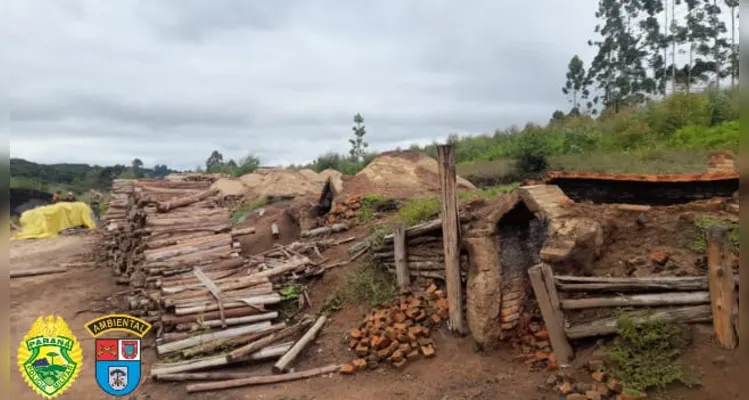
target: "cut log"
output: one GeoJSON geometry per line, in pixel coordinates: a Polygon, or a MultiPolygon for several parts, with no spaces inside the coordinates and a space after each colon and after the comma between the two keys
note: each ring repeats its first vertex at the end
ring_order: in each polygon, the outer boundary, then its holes
{"type": "MultiPolygon", "coordinates": [[[[220,319],[220,314],[217,310],[212,312],[196,313],[181,316],[171,315],[163,315],[161,318],[162,323],[167,326],[190,323],[202,320],[213,320],[220,319]]],[[[237,308],[225,310],[224,314],[226,318],[240,317],[265,313],[263,306],[246,306],[237,308]]]]}
{"type": "Polygon", "coordinates": [[[565,334],[564,325],[564,316],[561,310],[559,300],[554,281],[554,277],[551,267],[545,264],[540,264],[528,269],[529,276],[536,299],[549,334],[550,341],[554,352],[560,365],[569,365],[574,353],[565,334]]]}
{"type": "Polygon", "coordinates": [[[253,324],[219,331],[196,335],[186,339],[163,344],[161,345],[157,345],[157,351],[159,355],[162,355],[182,350],[206,342],[230,338],[257,332],[267,329],[271,326],[271,322],[266,321],[253,324]]]}
{"type": "Polygon", "coordinates": [[[736,293],[734,289],[733,270],[730,257],[731,256],[730,243],[728,239],[728,229],[724,227],[714,227],[706,230],[708,280],[712,309],[713,325],[717,342],[725,349],[734,349],[738,344],[738,340],[734,326],[734,316],[733,308],[737,302],[736,293]]]}
{"type": "Polygon", "coordinates": [[[449,312],[450,330],[464,336],[467,332],[467,328],[463,310],[463,286],[461,278],[460,263],[460,224],[458,214],[454,149],[453,145],[437,145],[441,196],[441,212],[443,243],[444,251],[447,298],[449,305],[449,312]]]}
{"type": "Polygon", "coordinates": [[[233,229],[231,232],[231,236],[234,237],[247,235],[254,234],[256,231],[254,227],[247,227],[249,228],[233,229]]]}
{"type": "Polygon", "coordinates": [[[186,206],[200,201],[219,194],[220,190],[217,188],[204,191],[191,196],[189,196],[176,200],[158,204],[158,209],[162,212],[166,212],[173,209],[186,206]]]}
{"type": "Polygon", "coordinates": [[[704,292],[686,292],[647,294],[624,296],[620,296],[597,298],[569,299],[561,301],[561,308],[567,310],[606,307],[641,306],[693,305],[700,304],[706,304],[710,302],[710,294],[705,290],[704,292]]]}
{"type": "Polygon", "coordinates": [[[241,379],[237,379],[225,380],[217,382],[190,384],[186,388],[187,392],[190,393],[219,390],[248,386],[268,384],[297,380],[326,374],[335,372],[339,370],[340,366],[336,364],[323,367],[280,375],[256,376],[252,376],[241,379]]]}
{"type": "Polygon", "coordinates": [[[299,355],[304,348],[312,342],[327,320],[326,315],[321,315],[314,324],[292,347],[287,353],[282,356],[280,360],[272,367],[273,373],[280,373],[287,372],[290,365],[299,355]]]}
{"type": "Polygon", "coordinates": [[[404,290],[410,287],[410,282],[409,267],[407,259],[407,250],[405,230],[405,224],[401,223],[397,223],[393,226],[394,242],[394,257],[397,283],[400,289],[404,290]]]}
{"type": "MultiPolygon", "coordinates": [[[[237,299],[232,299],[232,301],[227,301],[222,304],[225,310],[242,307],[246,305],[261,305],[276,304],[281,301],[281,295],[277,293],[275,293],[268,295],[259,296],[237,299]]],[[[220,306],[216,303],[214,304],[184,307],[175,307],[174,311],[175,315],[183,315],[218,310],[220,306]]]]}
{"type": "Polygon", "coordinates": [[[707,289],[707,277],[654,277],[632,278],[588,277],[562,276],[554,276],[558,290],[567,292],[580,291],[610,291],[614,292],[625,291],[697,291],[707,289]]]}
{"type": "MultiPolygon", "coordinates": [[[[160,380],[162,376],[217,367],[224,366],[232,364],[223,353],[222,355],[213,356],[197,359],[168,363],[157,363],[152,365],[150,375],[160,380]]],[[[247,361],[251,360],[256,361],[269,359],[279,357],[291,348],[292,343],[288,342],[268,347],[249,356],[247,361]]],[[[239,360],[233,363],[242,362],[246,360],[239,360]]]]}
{"type": "Polygon", "coordinates": [[[284,274],[295,270],[311,262],[307,257],[295,257],[290,260],[284,265],[280,266],[267,270],[252,274],[251,276],[255,278],[269,278],[284,274]]]}
{"type": "Polygon", "coordinates": [[[15,278],[35,276],[53,274],[59,273],[63,273],[67,271],[67,267],[61,266],[63,267],[50,267],[30,269],[20,270],[10,270],[10,278],[15,278]]]}
{"type": "MultiPolygon", "coordinates": [[[[636,313],[630,313],[626,315],[633,319],[635,323],[642,323],[651,320],[656,320],[665,322],[682,323],[700,322],[711,317],[711,309],[709,305],[694,306],[675,308],[664,310],[654,312],[650,314],[636,313]]],[[[589,337],[609,335],[616,333],[618,320],[617,318],[608,318],[577,326],[571,327],[565,330],[567,336],[571,339],[579,339],[589,337]]]]}
{"type": "MultiPolygon", "coordinates": [[[[224,322],[228,326],[242,325],[270,320],[278,318],[278,312],[274,311],[261,314],[230,318],[226,318],[224,322]]],[[[223,325],[222,320],[220,319],[204,320],[198,323],[176,325],[175,330],[187,330],[194,331],[202,329],[205,327],[217,328],[223,325]]],[[[225,315],[228,310],[226,310],[224,314],[225,315]]]]}
{"type": "Polygon", "coordinates": [[[343,232],[349,229],[349,225],[346,223],[337,223],[332,225],[313,229],[301,232],[300,235],[302,238],[306,238],[324,235],[326,234],[343,232]]]}
{"type": "Polygon", "coordinates": [[[304,331],[311,323],[311,321],[304,321],[294,326],[290,327],[283,330],[264,337],[230,352],[227,357],[231,360],[235,360],[244,358],[248,355],[258,351],[274,343],[281,341],[281,340],[293,337],[304,331]]]}

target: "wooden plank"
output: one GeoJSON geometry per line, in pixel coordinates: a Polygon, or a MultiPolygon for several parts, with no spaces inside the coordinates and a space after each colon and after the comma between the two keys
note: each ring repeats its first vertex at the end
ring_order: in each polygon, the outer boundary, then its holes
{"type": "MultiPolygon", "coordinates": [[[[674,308],[654,312],[651,314],[642,315],[642,313],[634,314],[630,314],[635,323],[642,323],[648,321],[658,321],[678,323],[685,323],[709,321],[711,316],[711,307],[708,305],[693,306],[674,308]]],[[[618,318],[608,318],[572,327],[565,330],[567,337],[571,339],[579,339],[588,337],[601,336],[615,334],[617,329],[618,318]]]]}
{"type": "Polygon", "coordinates": [[[706,230],[708,279],[712,307],[713,325],[717,342],[726,349],[733,349],[737,346],[738,340],[734,327],[733,307],[736,301],[734,288],[733,271],[730,258],[730,244],[728,238],[728,229],[724,227],[714,227],[706,230]]]}
{"type": "Polygon", "coordinates": [[[449,312],[450,330],[464,336],[467,332],[463,309],[463,288],[460,270],[460,225],[458,217],[454,147],[450,145],[437,145],[441,199],[441,214],[443,243],[445,262],[447,297],[449,305],[449,312]]]}
{"type": "Polygon", "coordinates": [[[396,273],[397,283],[400,289],[403,290],[410,287],[410,283],[409,266],[407,260],[407,251],[405,229],[405,224],[401,223],[397,223],[393,225],[394,241],[394,254],[396,273]]]}
{"type": "Polygon", "coordinates": [[[710,303],[710,294],[706,291],[700,292],[687,292],[665,293],[646,294],[625,296],[624,295],[618,296],[593,298],[569,299],[561,301],[561,308],[565,310],[607,307],[638,306],[654,306],[706,304],[710,303]]]}
{"type": "Polygon", "coordinates": [[[560,365],[568,365],[572,359],[573,355],[573,351],[565,333],[564,319],[555,285],[551,267],[545,264],[539,264],[529,269],[529,275],[533,290],[549,334],[551,344],[554,352],[560,365]]]}

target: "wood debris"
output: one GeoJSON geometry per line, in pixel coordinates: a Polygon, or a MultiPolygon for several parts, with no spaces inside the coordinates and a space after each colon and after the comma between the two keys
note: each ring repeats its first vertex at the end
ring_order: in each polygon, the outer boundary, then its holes
{"type": "MultiPolygon", "coordinates": [[[[111,268],[121,283],[130,284],[132,290],[126,299],[128,314],[138,316],[154,324],[157,335],[155,348],[162,361],[151,367],[151,377],[180,380],[180,374],[239,363],[282,358],[281,370],[287,370],[299,353],[315,334],[305,334],[314,321],[305,318],[293,325],[282,322],[280,313],[272,309],[287,296],[286,289],[300,280],[321,275],[326,269],[337,265],[320,256],[322,250],[351,240],[323,240],[292,243],[286,246],[277,246],[261,254],[246,258],[239,253],[238,237],[255,233],[254,228],[236,228],[232,225],[230,212],[217,191],[210,189],[210,180],[117,180],[113,182],[112,195],[99,262],[111,268]]],[[[316,333],[323,324],[315,324],[316,333]]]]}

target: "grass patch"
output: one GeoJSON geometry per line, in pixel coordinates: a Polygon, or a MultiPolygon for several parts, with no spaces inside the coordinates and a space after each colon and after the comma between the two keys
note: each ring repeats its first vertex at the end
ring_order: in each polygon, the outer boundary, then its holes
{"type": "Polygon", "coordinates": [[[383,305],[391,303],[396,297],[396,285],[390,274],[385,271],[368,264],[361,264],[352,269],[345,277],[344,283],[333,293],[326,298],[323,308],[324,312],[332,312],[340,309],[347,304],[363,305],[370,307],[383,305]]]}
{"type": "Polygon", "coordinates": [[[423,197],[411,199],[400,207],[394,221],[402,223],[408,227],[433,219],[440,211],[440,199],[435,197],[423,197]]]}
{"type": "Polygon", "coordinates": [[[254,211],[268,204],[268,201],[264,198],[249,202],[244,202],[240,204],[233,210],[231,218],[233,224],[237,224],[241,223],[254,211]]]}
{"type": "Polygon", "coordinates": [[[735,253],[739,253],[739,244],[740,240],[739,229],[739,224],[711,216],[707,215],[699,216],[694,219],[695,231],[692,239],[688,247],[697,254],[705,254],[707,249],[707,245],[705,237],[705,231],[714,227],[724,227],[729,229],[728,237],[731,245],[731,250],[735,253]]]}
{"type": "Polygon", "coordinates": [[[377,209],[388,202],[388,199],[382,196],[378,195],[371,195],[364,195],[361,200],[361,206],[359,212],[359,218],[360,222],[364,223],[368,222],[372,220],[376,217],[377,209]]]}
{"type": "Polygon", "coordinates": [[[500,185],[474,190],[476,191],[458,193],[459,200],[463,201],[481,198],[486,199],[492,199],[497,197],[501,194],[510,192],[520,186],[522,184],[515,182],[517,183],[513,183],[504,185],[500,185]]]}
{"type": "Polygon", "coordinates": [[[617,332],[619,336],[615,340],[613,347],[609,351],[609,355],[613,363],[610,373],[622,382],[625,393],[632,395],[646,392],[651,389],[663,389],[668,385],[674,383],[683,383],[690,387],[697,384],[697,379],[685,373],[682,367],[675,362],[681,354],[681,348],[686,345],[684,333],[679,326],[658,321],[650,321],[638,324],[630,317],[620,316],[618,320],[617,332]]]}

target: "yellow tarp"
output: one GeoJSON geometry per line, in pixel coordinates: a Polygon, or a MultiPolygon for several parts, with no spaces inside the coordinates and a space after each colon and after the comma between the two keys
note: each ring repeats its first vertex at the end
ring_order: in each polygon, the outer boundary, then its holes
{"type": "Polygon", "coordinates": [[[93,230],[96,226],[92,216],[92,210],[86,203],[80,202],[61,202],[54,204],[25,211],[21,214],[20,219],[21,231],[12,237],[15,239],[27,239],[48,238],[57,236],[62,230],[79,226],[83,226],[93,230]]]}

